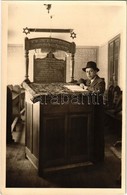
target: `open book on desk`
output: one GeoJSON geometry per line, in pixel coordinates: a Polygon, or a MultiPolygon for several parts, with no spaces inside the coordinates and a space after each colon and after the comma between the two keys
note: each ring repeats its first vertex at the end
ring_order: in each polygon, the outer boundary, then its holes
{"type": "Polygon", "coordinates": [[[63,86],[74,92],[84,92],[89,90],[84,89],[77,85],[65,85],[63,86]]]}

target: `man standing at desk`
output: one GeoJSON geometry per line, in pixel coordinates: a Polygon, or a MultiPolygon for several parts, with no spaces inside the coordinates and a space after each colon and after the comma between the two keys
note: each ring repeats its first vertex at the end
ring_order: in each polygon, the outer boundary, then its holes
{"type": "MultiPolygon", "coordinates": [[[[98,138],[99,139],[94,139],[94,151],[93,153],[94,157],[94,161],[97,162],[103,162],[104,158],[104,123],[103,119],[104,121],[103,103],[100,104],[94,107],[94,120],[93,118],[94,127],[96,130],[96,135],[93,136],[98,138]]],[[[97,67],[96,63],[92,61],[88,61],[86,67],[81,69],[86,72],[86,75],[88,79],[80,79],[78,83],[82,88],[87,90],[96,94],[97,93],[103,94],[105,90],[105,83],[104,79],[100,78],[97,74],[97,73],[99,70],[97,67]]],[[[100,97],[101,99],[101,96],[100,97]]]]}
{"type": "Polygon", "coordinates": [[[81,87],[89,91],[94,92],[104,93],[105,89],[105,83],[104,79],[100,78],[97,74],[97,73],[99,70],[97,67],[96,63],[92,61],[88,61],[90,62],[87,62],[87,64],[85,68],[82,68],[82,70],[86,72],[86,75],[88,79],[84,80],[85,79],[80,79],[78,83],[79,83],[81,87]]]}

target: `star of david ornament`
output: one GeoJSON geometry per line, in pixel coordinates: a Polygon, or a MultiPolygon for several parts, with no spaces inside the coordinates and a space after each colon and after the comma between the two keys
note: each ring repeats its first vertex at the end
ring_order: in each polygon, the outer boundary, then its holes
{"type": "Polygon", "coordinates": [[[27,28],[23,28],[23,33],[27,34],[25,35],[30,34],[30,30],[26,27],[27,28]]]}
{"type": "Polygon", "coordinates": [[[76,33],[72,32],[70,37],[73,39],[76,38],[76,33]]]}

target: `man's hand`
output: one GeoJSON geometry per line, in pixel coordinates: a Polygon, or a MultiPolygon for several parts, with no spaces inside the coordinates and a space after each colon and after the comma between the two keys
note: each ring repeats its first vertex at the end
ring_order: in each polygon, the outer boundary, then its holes
{"type": "Polygon", "coordinates": [[[84,89],[85,85],[82,83],[80,83],[80,87],[84,89]]]}
{"type": "Polygon", "coordinates": [[[86,86],[82,83],[80,83],[80,87],[83,89],[87,90],[87,86],[86,86]]]}

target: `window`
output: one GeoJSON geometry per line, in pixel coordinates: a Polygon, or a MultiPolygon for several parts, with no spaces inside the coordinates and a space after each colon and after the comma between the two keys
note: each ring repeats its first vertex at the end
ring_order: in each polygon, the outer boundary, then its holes
{"type": "Polygon", "coordinates": [[[108,49],[108,83],[109,87],[111,85],[116,86],[118,83],[118,75],[119,61],[120,45],[120,35],[117,36],[113,39],[110,41],[109,40],[108,49]]]}

